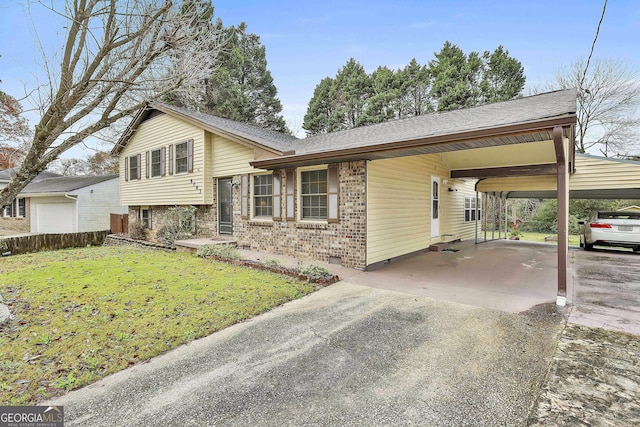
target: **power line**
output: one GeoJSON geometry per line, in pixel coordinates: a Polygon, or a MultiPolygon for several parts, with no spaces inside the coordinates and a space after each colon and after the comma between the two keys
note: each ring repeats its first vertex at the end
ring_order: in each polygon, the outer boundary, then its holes
{"type": "Polygon", "coordinates": [[[582,91],[584,80],[585,80],[590,63],[600,31],[601,25],[605,16],[606,8],[608,1],[609,0],[605,0],[601,16],[599,21],[594,39],[592,44],[591,49],[584,71],[583,75],[580,82],[580,88],[582,91]]]}

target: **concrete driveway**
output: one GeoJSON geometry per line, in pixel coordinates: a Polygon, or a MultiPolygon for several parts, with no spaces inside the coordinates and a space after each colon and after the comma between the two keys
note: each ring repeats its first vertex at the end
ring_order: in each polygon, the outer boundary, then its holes
{"type": "Polygon", "coordinates": [[[559,310],[555,305],[555,246],[498,242],[469,247],[454,253],[425,254],[367,273],[342,269],[344,281],[122,372],[48,403],[65,406],[65,420],[68,426],[281,425],[414,425],[453,426],[640,425],[640,374],[636,366],[640,355],[640,336],[614,330],[636,332],[640,310],[639,256],[608,251],[570,251],[575,282],[572,292],[575,304],[559,310]],[[457,271],[468,279],[458,281],[451,279],[457,271]],[[503,311],[466,304],[477,302],[503,311]],[[496,260],[510,269],[495,268],[496,260]]]}
{"type": "Polygon", "coordinates": [[[569,319],[573,323],[593,327],[598,327],[640,335],[640,255],[627,251],[611,249],[597,249],[593,251],[576,250],[571,250],[570,255],[573,265],[574,284],[573,291],[573,299],[574,305],[569,319]]]}
{"type": "Polygon", "coordinates": [[[358,425],[517,426],[525,424],[545,376],[564,322],[552,304],[518,315],[341,282],[306,297],[286,304],[264,315],[234,326],[62,397],[50,403],[65,406],[65,421],[68,426],[283,425],[358,425]]]}

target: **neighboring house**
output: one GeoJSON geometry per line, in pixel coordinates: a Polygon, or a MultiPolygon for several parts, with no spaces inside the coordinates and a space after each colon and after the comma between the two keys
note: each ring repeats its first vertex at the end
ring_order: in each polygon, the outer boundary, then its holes
{"type": "Polygon", "coordinates": [[[18,232],[45,233],[53,234],[109,230],[110,226],[110,213],[127,213],[127,208],[120,205],[120,186],[118,175],[65,177],[48,172],[43,172],[36,179],[26,186],[10,206],[3,208],[3,230],[10,230],[18,232]]]}
{"type": "Polygon", "coordinates": [[[126,213],[128,208],[120,206],[120,185],[118,175],[108,175],[104,176],[88,176],[58,177],[30,183],[20,195],[28,199],[30,208],[29,216],[30,224],[30,232],[35,233],[54,233],[52,234],[110,230],[110,213],[126,213]]]}
{"type": "MultiPolygon", "coordinates": [[[[0,229],[20,233],[26,233],[30,232],[29,219],[29,201],[22,195],[20,195],[8,205],[0,207],[0,229]]],[[[0,171],[0,191],[5,188],[15,175],[16,169],[11,168],[0,171]]],[[[47,171],[43,171],[32,182],[37,182],[42,180],[60,176],[59,174],[47,171]]]]}
{"type": "MultiPolygon", "coordinates": [[[[500,194],[499,185],[477,192],[481,184],[513,178],[535,183],[541,179],[559,201],[559,225],[568,222],[569,177],[577,166],[572,142],[576,117],[576,92],[570,89],[460,110],[436,113],[300,139],[291,136],[165,104],[155,104],[139,111],[111,153],[120,157],[121,205],[129,205],[130,221],[141,220],[152,232],[161,226],[163,212],[175,205],[195,205],[197,227],[204,236],[232,236],[241,246],[263,251],[335,262],[350,267],[364,269],[427,248],[436,243],[474,238],[480,227],[482,191],[500,194]]],[[[559,295],[565,293],[567,259],[566,228],[559,226],[559,252],[558,277],[559,295]]]]}

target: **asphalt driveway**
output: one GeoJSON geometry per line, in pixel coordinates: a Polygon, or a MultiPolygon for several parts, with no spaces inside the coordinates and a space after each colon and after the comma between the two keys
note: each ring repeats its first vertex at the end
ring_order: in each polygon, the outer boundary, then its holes
{"type": "Polygon", "coordinates": [[[521,314],[513,314],[340,282],[246,322],[234,326],[62,397],[50,403],[65,406],[66,425],[106,426],[245,425],[357,425],[518,426],[526,423],[546,374],[564,324],[564,317],[557,313],[555,305],[545,305],[521,314]]]}

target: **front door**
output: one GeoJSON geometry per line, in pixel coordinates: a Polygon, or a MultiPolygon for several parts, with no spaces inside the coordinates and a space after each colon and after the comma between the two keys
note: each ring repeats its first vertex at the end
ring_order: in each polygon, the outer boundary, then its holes
{"type": "Polygon", "coordinates": [[[431,238],[440,238],[440,228],[439,224],[440,220],[440,178],[433,176],[431,178],[431,238]]]}
{"type": "Polygon", "coordinates": [[[232,186],[232,182],[231,178],[222,178],[218,180],[218,201],[219,223],[219,235],[233,235],[233,207],[232,186]]]}

